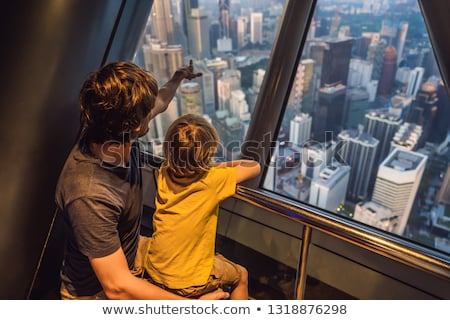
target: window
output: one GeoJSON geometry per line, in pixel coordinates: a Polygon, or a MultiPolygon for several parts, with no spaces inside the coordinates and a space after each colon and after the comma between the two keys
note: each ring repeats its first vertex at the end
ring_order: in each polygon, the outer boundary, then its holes
{"type": "Polygon", "coordinates": [[[277,140],[277,146],[264,182],[264,188],[288,197],[382,230],[439,251],[450,253],[450,151],[449,146],[450,102],[438,68],[423,18],[416,0],[318,0],[291,88],[277,140]]]}
{"type": "Polygon", "coordinates": [[[202,72],[203,76],[181,84],[177,94],[165,113],[158,115],[150,124],[149,133],[140,141],[149,146],[149,151],[158,154],[162,153],[161,142],[170,123],[182,114],[189,113],[201,114],[210,121],[217,130],[221,140],[221,147],[217,156],[226,160],[238,158],[240,153],[240,147],[245,137],[259,90],[264,77],[265,71],[284,8],[284,0],[235,1],[231,0],[155,0],[148,21],[139,50],[136,54],[135,62],[144,67],[155,75],[161,85],[167,81],[177,68],[188,63],[192,58],[195,71],[202,72]]]}

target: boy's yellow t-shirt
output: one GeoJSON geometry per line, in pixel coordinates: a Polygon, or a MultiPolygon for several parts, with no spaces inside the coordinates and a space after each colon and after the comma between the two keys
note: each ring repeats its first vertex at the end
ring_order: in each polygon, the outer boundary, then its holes
{"type": "Polygon", "coordinates": [[[147,255],[145,259],[145,268],[154,281],[173,289],[179,289],[202,285],[206,283],[211,272],[215,253],[215,243],[218,213],[218,205],[220,201],[234,194],[236,187],[236,169],[232,167],[220,168],[212,167],[205,176],[199,180],[185,185],[176,182],[168,176],[163,165],[158,177],[157,186],[157,193],[155,201],[156,208],[153,218],[153,224],[154,232],[148,246],[147,255]]]}

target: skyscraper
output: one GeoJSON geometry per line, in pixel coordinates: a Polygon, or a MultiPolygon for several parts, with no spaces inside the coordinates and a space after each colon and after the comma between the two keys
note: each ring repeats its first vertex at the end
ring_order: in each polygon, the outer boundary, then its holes
{"type": "Polygon", "coordinates": [[[350,172],[350,167],[345,165],[333,164],[328,166],[320,172],[319,176],[313,179],[311,182],[309,200],[308,202],[313,205],[330,211],[335,212],[339,205],[344,202],[348,185],[350,172]]]}
{"type": "Polygon", "coordinates": [[[394,46],[389,46],[384,50],[383,61],[379,81],[377,94],[383,96],[388,96],[392,93],[397,65],[397,52],[394,46]]]}
{"type": "Polygon", "coordinates": [[[210,58],[210,46],[209,33],[208,16],[203,12],[201,8],[191,9],[191,15],[188,21],[188,38],[190,53],[195,59],[199,59],[210,58]]]}
{"type": "Polygon", "coordinates": [[[406,90],[406,94],[415,97],[422,84],[422,81],[425,69],[421,67],[416,67],[415,69],[411,70],[408,81],[407,89],[406,90]]]}
{"type": "Polygon", "coordinates": [[[157,39],[161,41],[161,43],[167,43],[168,45],[172,45],[176,44],[175,41],[174,23],[170,0],[155,0],[153,4],[150,18],[151,20],[151,24],[152,36],[157,39]]]}
{"type": "Polygon", "coordinates": [[[379,168],[375,184],[372,200],[392,210],[394,216],[398,216],[398,225],[394,228],[393,232],[402,235],[405,229],[422,176],[425,169],[425,165],[427,160],[427,156],[417,153],[398,149],[394,149],[385,160],[381,164],[379,168]]]}
{"type": "Polygon", "coordinates": [[[290,122],[289,141],[298,146],[302,145],[306,141],[310,139],[312,119],[310,115],[304,113],[300,113],[295,116],[290,122]]]}
{"type": "Polygon", "coordinates": [[[363,200],[367,200],[370,195],[369,191],[370,183],[370,176],[372,172],[375,161],[376,152],[379,141],[367,133],[362,133],[357,130],[348,129],[341,132],[338,136],[338,138],[342,146],[339,152],[340,156],[345,163],[349,165],[351,169],[349,184],[347,191],[347,197],[352,201],[357,202],[363,200]]]}
{"type": "Polygon", "coordinates": [[[338,39],[330,39],[326,40],[326,46],[324,52],[320,85],[322,87],[339,83],[346,85],[349,71],[349,67],[352,49],[353,39],[349,38],[344,40],[338,39]]]}
{"type": "Polygon", "coordinates": [[[252,12],[250,18],[250,42],[254,44],[258,44],[256,43],[262,44],[263,42],[263,13],[261,12],[252,12]]]}
{"type": "Polygon", "coordinates": [[[180,85],[181,105],[181,113],[184,114],[190,113],[199,115],[203,115],[202,97],[201,92],[200,85],[196,82],[185,82],[180,85]]]}

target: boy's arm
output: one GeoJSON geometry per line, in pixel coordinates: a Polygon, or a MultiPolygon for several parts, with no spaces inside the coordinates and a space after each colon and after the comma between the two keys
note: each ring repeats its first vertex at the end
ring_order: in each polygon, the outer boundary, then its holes
{"type": "MultiPolygon", "coordinates": [[[[105,257],[90,259],[90,262],[104,290],[106,295],[109,299],[146,300],[183,300],[188,299],[172,293],[152,284],[144,279],[136,277],[129,271],[127,262],[122,247],[115,252],[105,257]]],[[[221,291],[215,291],[199,297],[202,299],[225,299],[229,297],[228,293],[221,291]]]]}
{"type": "Polygon", "coordinates": [[[256,176],[260,173],[260,164],[253,160],[240,159],[242,160],[237,160],[226,162],[217,163],[215,166],[218,168],[229,167],[236,167],[236,183],[239,183],[243,181],[247,180],[256,176]]]}
{"type": "Polygon", "coordinates": [[[154,107],[151,111],[151,118],[154,118],[158,114],[165,111],[173,98],[180,83],[185,79],[191,80],[202,75],[202,73],[193,73],[193,63],[191,59],[189,65],[190,66],[184,66],[178,69],[174,74],[170,80],[162,86],[160,88],[157,95],[154,107]]]}

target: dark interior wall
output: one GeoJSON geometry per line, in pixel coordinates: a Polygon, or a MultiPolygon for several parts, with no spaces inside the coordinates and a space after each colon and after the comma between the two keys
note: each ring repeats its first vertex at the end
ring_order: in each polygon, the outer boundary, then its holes
{"type": "MultiPolygon", "coordinates": [[[[36,1],[16,0],[10,2],[0,10],[0,35],[3,43],[0,52],[1,69],[0,116],[0,140],[2,148],[0,163],[0,299],[23,299],[27,297],[55,209],[54,191],[59,173],[76,136],[79,124],[78,93],[82,82],[91,71],[100,66],[103,60],[132,59],[125,47],[136,44],[125,42],[123,35],[120,43],[109,42],[116,30],[115,24],[118,17],[124,17],[120,13],[135,11],[139,3],[148,9],[152,1],[68,0],[42,0],[36,1]],[[114,49],[116,55],[108,55],[114,49]]],[[[132,21],[128,14],[128,24],[139,24],[142,29],[146,18],[141,14],[141,21],[132,21]]],[[[125,21],[121,21],[117,26],[130,29],[125,21]]]]}

